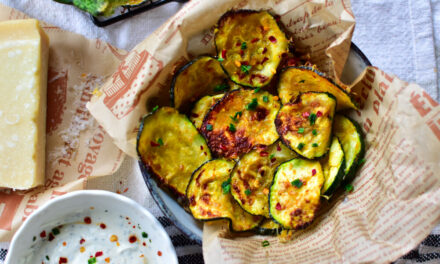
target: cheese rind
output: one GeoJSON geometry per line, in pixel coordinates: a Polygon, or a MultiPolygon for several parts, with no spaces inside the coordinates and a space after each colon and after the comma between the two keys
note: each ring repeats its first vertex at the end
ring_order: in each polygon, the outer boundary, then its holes
{"type": "Polygon", "coordinates": [[[45,176],[46,107],[47,78],[49,49],[49,39],[39,25],[39,21],[32,19],[13,20],[0,23],[0,94],[0,153],[0,187],[19,189],[27,189],[44,184],[45,176]]]}

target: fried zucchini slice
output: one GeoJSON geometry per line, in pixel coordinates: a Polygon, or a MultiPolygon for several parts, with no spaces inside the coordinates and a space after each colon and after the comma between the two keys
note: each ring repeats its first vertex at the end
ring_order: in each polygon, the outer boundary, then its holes
{"type": "Polygon", "coordinates": [[[348,93],[330,80],[324,77],[324,74],[314,69],[305,67],[290,67],[285,69],[284,69],[280,75],[280,79],[278,85],[278,92],[282,103],[286,104],[289,102],[295,101],[296,97],[301,93],[312,91],[319,92],[328,92],[337,98],[337,111],[350,108],[353,109],[358,109],[356,102],[352,99],[348,93]]]}
{"type": "Polygon", "coordinates": [[[197,101],[192,110],[190,115],[190,119],[193,123],[197,129],[200,129],[202,125],[204,118],[214,104],[220,100],[224,95],[225,94],[218,94],[220,95],[209,96],[205,96],[201,98],[201,99],[197,101]]]}
{"type": "Polygon", "coordinates": [[[231,174],[231,193],[235,199],[241,206],[245,210],[250,213],[256,215],[261,215],[270,219],[268,199],[269,189],[272,183],[273,178],[273,174],[277,166],[283,162],[291,159],[297,156],[296,154],[280,142],[277,142],[264,149],[257,148],[242,156],[234,168],[231,174]]]}
{"type": "Polygon", "coordinates": [[[260,145],[267,146],[273,144],[278,138],[274,122],[277,113],[280,107],[280,103],[274,100],[274,96],[265,91],[260,91],[245,89],[240,89],[229,92],[218,102],[213,106],[204,119],[201,129],[202,133],[208,141],[208,144],[212,152],[221,157],[236,158],[243,154],[248,152],[255,146],[260,145]]]}
{"type": "Polygon", "coordinates": [[[360,162],[363,158],[365,153],[365,148],[363,138],[363,134],[361,129],[359,125],[353,120],[345,116],[341,115],[336,115],[334,121],[333,128],[333,132],[336,137],[338,137],[343,149],[345,158],[345,170],[343,180],[346,181],[350,181],[354,176],[356,172],[360,162]]]}
{"type": "Polygon", "coordinates": [[[280,165],[275,173],[273,183],[270,189],[269,200],[270,216],[285,229],[301,229],[307,227],[313,220],[320,203],[320,192],[325,179],[319,162],[296,158],[280,165]]]}
{"type": "Polygon", "coordinates": [[[309,159],[319,158],[327,153],[330,143],[332,127],[332,121],[334,116],[336,105],[336,100],[334,96],[328,93],[307,92],[300,95],[294,103],[288,103],[281,108],[278,114],[275,122],[278,133],[285,144],[300,155],[309,159]]]}
{"type": "Polygon", "coordinates": [[[201,56],[191,61],[185,65],[174,75],[171,86],[170,95],[173,106],[180,111],[186,112],[192,104],[203,96],[208,95],[212,95],[227,92],[230,88],[227,75],[224,72],[217,59],[209,56],[201,56]]]}
{"type": "Polygon", "coordinates": [[[344,152],[341,144],[338,138],[335,135],[332,139],[331,147],[328,154],[325,158],[320,161],[325,179],[325,181],[321,191],[322,195],[323,196],[328,199],[334,192],[340,184],[344,176],[345,172],[345,163],[344,152]]]}
{"type": "Polygon", "coordinates": [[[211,153],[204,138],[197,130],[188,118],[173,108],[169,107],[163,107],[144,117],[139,130],[137,144],[137,150],[139,157],[151,173],[163,184],[178,195],[185,195],[185,191],[193,171],[206,161],[211,159],[211,153]]]}
{"type": "Polygon", "coordinates": [[[256,229],[256,233],[260,234],[261,235],[275,235],[279,234],[282,230],[282,229],[281,225],[275,222],[271,219],[269,218],[265,218],[256,229]]]}
{"type": "Polygon", "coordinates": [[[225,71],[229,76],[232,81],[241,85],[251,87],[261,87],[267,85],[275,74],[283,54],[288,52],[289,42],[284,33],[280,28],[273,16],[266,11],[238,10],[240,11],[230,11],[224,14],[218,22],[217,30],[215,34],[215,44],[218,56],[225,71]]]}
{"type": "Polygon", "coordinates": [[[261,222],[262,217],[252,215],[243,210],[235,201],[229,191],[229,176],[235,164],[233,160],[217,159],[205,163],[193,173],[192,177],[186,192],[189,203],[189,207],[191,212],[196,219],[205,220],[214,220],[226,218],[230,220],[230,228],[234,231],[246,231],[255,228],[261,222]]]}

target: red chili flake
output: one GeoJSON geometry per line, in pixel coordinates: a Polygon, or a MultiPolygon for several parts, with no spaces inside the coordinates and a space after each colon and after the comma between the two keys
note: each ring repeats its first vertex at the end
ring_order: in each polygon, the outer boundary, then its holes
{"type": "Polygon", "coordinates": [[[298,60],[294,58],[289,58],[287,62],[287,65],[290,66],[296,66],[298,64],[298,60]]]}
{"type": "Polygon", "coordinates": [[[279,210],[283,209],[281,208],[281,204],[279,203],[276,204],[276,209],[279,210]]]}
{"type": "Polygon", "coordinates": [[[144,245],[142,246],[146,246],[146,243],[144,241],[142,244],[144,245]]]}
{"type": "Polygon", "coordinates": [[[43,230],[40,234],[41,239],[42,238],[46,237],[46,232],[44,231],[43,230]]]}
{"type": "Polygon", "coordinates": [[[266,57],[265,56],[261,62],[261,64],[263,64],[267,61],[270,60],[266,57]]]}
{"type": "Polygon", "coordinates": [[[247,61],[242,61],[241,64],[247,66],[249,65],[249,62],[247,61]]]}
{"type": "Polygon", "coordinates": [[[158,256],[162,256],[162,252],[160,251],[158,251],[157,254],[158,256]]]}
{"type": "Polygon", "coordinates": [[[103,252],[102,251],[98,251],[95,253],[95,257],[99,257],[103,255],[103,252]]]}
{"type": "Polygon", "coordinates": [[[276,160],[276,158],[272,158],[271,161],[271,163],[274,163],[276,160]]]}
{"type": "Polygon", "coordinates": [[[191,113],[191,117],[197,118],[198,116],[199,118],[199,115],[195,113],[191,113]]]}
{"type": "Polygon", "coordinates": [[[261,151],[263,152],[260,152],[260,156],[263,157],[265,157],[269,155],[269,153],[265,151],[261,151]]]}
{"type": "Polygon", "coordinates": [[[251,40],[251,43],[255,43],[255,42],[259,41],[259,38],[255,38],[251,40]]]}
{"type": "Polygon", "coordinates": [[[317,117],[321,117],[322,116],[322,112],[320,111],[318,111],[316,115],[317,117]]]}
{"type": "Polygon", "coordinates": [[[159,147],[160,145],[160,144],[153,141],[150,141],[150,145],[153,147],[159,147]]]}
{"type": "Polygon", "coordinates": [[[129,242],[131,243],[135,243],[137,241],[137,237],[135,235],[131,235],[129,238],[129,242]]]}
{"type": "Polygon", "coordinates": [[[222,151],[226,151],[229,149],[227,147],[222,144],[220,144],[219,147],[222,151]]]}
{"type": "Polygon", "coordinates": [[[100,226],[100,228],[105,229],[106,227],[107,226],[103,223],[101,223],[100,226]]]}
{"type": "Polygon", "coordinates": [[[200,146],[200,149],[203,150],[204,149],[203,146],[200,146]]]}
{"type": "Polygon", "coordinates": [[[303,111],[302,116],[306,118],[310,116],[310,113],[308,112],[304,112],[303,111]]]}
{"type": "Polygon", "coordinates": [[[227,51],[226,50],[222,50],[222,58],[225,59],[226,59],[226,53],[227,51]]]}
{"type": "Polygon", "coordinates": [[[281,151],[282,150],[280,145],[277,145],[277,151],[281,151]]]}
{"type": "Polygon", "coordinates": [[[128,190],[128,188],[125,188],[123,192],[126,193],[128,190]]]}
{"type": "Polygon", "coordinates": [[[134,229],[137,227],[134,225],[131,227],[134,229]]]}
{"type": "Polygon", "coordinates": [[[273,43],[277,43],[277,39],[273,36],[269,36],[269,40],[273,43]]]}
{"type": "Polygon", "coordinates": [[[316,175],[316,169],[313,169],[312,172],[312,176],[316,175]]]}
{"type": "Polygon", "coordinates": [[[236,45],[238,47],[242,46],[241,45],[241,42],[237,42],[236,45]]]}
{"type": "Polygon", "coordinates": [[[82,244],[86,241],[85,240],[84,238],[80,238],[82,239],[78,242],[81,244],[82,244]]]}
{"type": "Polygon", "coordinates": [[[59,264],[68,263],[68,259],[65,257],[60,257],[59,260],[59,264]]]}
{"type": "Polygon", "coordinates": [[[240,50],[240,55],[243,56],[244,54],[244,50],[240,50]]]}
{"type": "Polygon", "coordinates": [[[91,224],[92,222],[91,218],[90,217],[86,217],[85,216],[84,221],[86,224],[91,224]]]}
{"type": "Polygon", "coordinates": [[[126,220],[130,220],[130,218],[129,217],[125,217],[126,220]]]}
{"type": "Polygon", "coordinates": [[[262,54],[265,54],[267,51],[267,47],[263,47],[265,48],[263,49],[262,54]]]}
{"type": "Polygon", "coordinates": [[[51,241],[56,237],[51,233],[49,233],[49,239],[47,240],[51,241]]]}

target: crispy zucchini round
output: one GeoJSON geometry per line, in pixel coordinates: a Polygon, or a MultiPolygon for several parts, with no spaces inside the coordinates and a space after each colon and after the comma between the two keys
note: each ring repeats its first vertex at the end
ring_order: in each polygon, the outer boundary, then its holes
{"type": "Polygon", "coordinates": [[[231,174],[231,193],[235,199],[243,209],[252,214],[265,216],[265,217],[270,219],[268,199],[269,189],[272,183],[273,178],[273,174],[277,166],[283,162],[291,159],[297,156],[296,154],[280,142],[277,142],[264,149],[257,148],[242,156],[234,168],[231,174]]]}
{"type": "Polygon", "coordinates": [[[203,97],[195,103],[195,104],[190,114],[190,119],[194,124],[197,129],[200,129],[202,125],[204,118],[214,104],[220,100],[224,95],[225,94],[220,94],[218,95],[210,96],[208,95],[203,97]]]}
{"type": "Polygon", "coordinates": [[[221,65],[232,81],[241,85],[251,87],[261,87],[267,85],[275,74],[283,54],[288,52],[289,42],[284,33],[278,25],[274,17],[266,11],[238,10],[240,11],[230,11],[224,14],[219,20],[215,35],[215,44],[221,65]]]}
{"type": "Polygon", "coordinates": [[[202,133],[208,141],[208,144],[212,152],[221,157],[236,158],[245,153],[249,152],[253,147],[258,145],[267,146],[273,144],[278,138],[274,122],[277,113],[280,107],[280,103],[274,100],[274,96],[265,91],[258,91],[246,89],[240,89],[229,92],[218,102],[214,105],[205,117],[201,129],[202,133]]]}
{"type": "Polygon", "coordinates": [[[269,200],[270,216],[285,229],[301,229],[307,227],[313,220],[320,203],[320,192],[324,182],[324,178],[319,161],[313,161],[295,158],[280,165],[275,173],[273,183],[270,189],[269,200]]]}
{"type": "Polygon", "coordinates": [[[328,92],[337,98],[337,111],[345,109],[358,109],[355,101],[350,96],[348,93],[333,82],[325,77],[324,74],[314,69],[307,67],[288,67],[281,72],[278,87],[278,92],[282,103],[285,104],[295,101],[298,95],[301,93],[312,91],[317,92],[328,92]]]}
{"type": "Polygon", "coordinates": [[[180,111],[186,112],[192,105],[195,101],[199,100],[202,96],[223,93],[229,90],[230,88],[227,75],[224,72],[217,59],[209,56],[201,56],[191,61],[185,65],[174,75],[171,86],[170,92],[171,102],[174,107],[180,111]]]}
{"type": "Polygon", "coordinates": [[[144,117],[139,130],[137,144],[137,150],[139,157],[151,173],[163,184],[176,194],[184,196],[186,188],[188,184],[193,171],[206,161],[211,159],[211,153],[207,145],[205,140],[186,116],[177,112],[174,108],[168,107],[163,107],[144,117]]]}
{"type": "Polygon", "coordinates": [[[334,96],[328,93],[308,92],[300,95],[294,103],[289,103],[283,106],[280,110],[275,121],[277,130],[283,142],[293,150],[305,158],[312,159],[321,157],[327,153],[330,143],[332,127],[332,122],[335,112],[336,104],[336,100],[334,96]]]}
{"type": "Polygon", "coordinates": [[[320,160],[325,179],[321,192],[323,197],[329,199],[334,192],[340,184],[344,176],[345,172],[345,163],[344,152],[341,144],[339,140],[336,136],[333,136],[332,141],[328,155],[324,159],[320,160]]]}
{"type": "Polygon", "coordinates": [[[230,220],[230,228],[234,231],[246,231],[255,228],[261,221],[263,217],[254,216],[243,210],[235,201],[229,191],[230,185],[229,176],[235,164],[233,160],[217,159],[205,163],[193,173],[192,177],[186,192],[189,203],[189,208],[194,217],[201,220],[214,220],[226,218],[230,220]]]}
{"type": "Polygon", "coordinates": [[[343,178],[344,181],[350,181],[355,175],[360,162],[363,158],[365,153],[365,148],[363,138],[363,134],[361,129],[359,125],[353,120],[345,116],[341,115],[336,115],[334,121],[333,128],[333,132],[336,137],[338,137],[343,149],[345,158],[345,174],[343,178]]]}

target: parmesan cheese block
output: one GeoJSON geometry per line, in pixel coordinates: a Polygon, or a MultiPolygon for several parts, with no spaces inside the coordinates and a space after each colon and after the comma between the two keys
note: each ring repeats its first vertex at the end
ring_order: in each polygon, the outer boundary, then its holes
{"type": "Polygon", "coordinates": [[[26,20],[13,20],[0,23],[0,148],[0,187],[19,189],[28,189],[43,184],[45,176],[46,101],[47,76],[48,66],[49,42],[48,37],[40,27],[37,20],[30,19],[26,20]]]}

